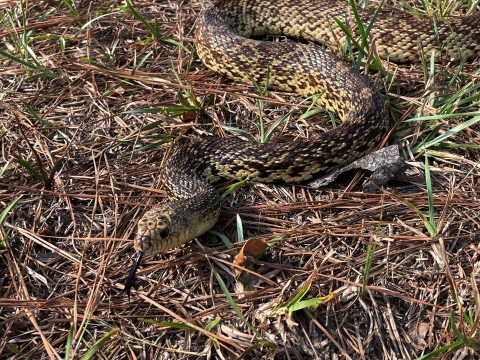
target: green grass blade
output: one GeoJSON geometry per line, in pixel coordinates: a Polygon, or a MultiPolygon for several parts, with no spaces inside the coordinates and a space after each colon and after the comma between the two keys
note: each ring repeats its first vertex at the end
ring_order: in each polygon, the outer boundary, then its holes
{"type": "Polygon", "coordinates": [[[463,345],[463,341],[459,340],[447,345],[442,347],[422,356],[415,359],[416,360],[427,360],[432,359],[436,357],[442,353],[446,351],[454,349],[462,345],[463,345]]]}
{"type": "Polygon", "coordinates": [[[9,53],[2,50],[0,50],[0,55],[2,55],[2,56],[10,59],[31,69],[39,70],[43,70],[42,67],[40,67],[36,65],[34,65],[15,56],[9,53]]]}
{"type": "Polygon", "coordinates": [[[267,67],[266,77],[264,86],[263,91],[262,93],[266,95],[264,95],[265,97],[268,93],[268,89],[270,80],[270,64],[268,64],[267,67]]]}
{"type": "Polygon", "coordinates": [[[432,146],[434,146],[438,143],[445,140],[450,137],[456,134],[464,129],[473,125],[480,121],[480,116],[477,116],[473,118],[459,125],[458,125],[442,134],[436,138],[430,141],[423,145],[422,149],[426,149],[432,146]]]}
{"type": "Polygon", "coordinates": [[[105,345],[110,338],[112,336],[118,332],[118,329],[112,329],[107,333],[92,346],[81,358],[81,360],[88,360],[92,358],[97,352],[97,351],[105,345]]]}
{"type": "Polygon", "coordinates": [[[415,146],[414,146],[412,151],[420,151],[420,149],[424,149],[424,144],[432,140],[439,132],[443,127],[443,124],[440,124],[432,129],[428,134],[424,140],[419,144],[415,146]]]}
{"type": "Polygon", "coordinates": [[[220,126],[227,131],[235,132],[243,134],[245,134],[249,135],[250,133],[247,131],[246,130],[231,126],[225,125],[220,126]]]}
{"type": "Polygon", "coordinates": [[[127,151],[120,154],[118,156],[119,159],[125,157],[125,156],[129,156],[136,153],[152,149],[169,142],[174,141],[170,138],[167,138],[160,141],[149,144],[135,149],[131,151],[127,151]]]}
{"type": "Polygon", "coordinates": [[[210,321],[205,327],[205,330],[209,331],[209,332],[216,326],[220,323],[221,319],[218,315],[214,320],[210,321]]]}
{"type": "Polygon", "coordinates": [[[8,169],[10,166],[10,162],[7,161],[4,165],[0,170],[0,179],[8,169]]]}
{"type": "Polygon", "coordinates": [[[429,221],[431,226],[434,231],[434,234],[431,234],[432,237],[436,236],[437,232],[435,221],[435,212],[433,202],[433,193],[431,180],[431,176],[429,167],[428,158],[427,154],[425,154],[425,178],[427,190],[428,199],[429,211],[429,221]]]}
{"type": "Polygon", "coordinates": [[[5,233],[2,239],[0,239],[0,250],[3,250],[6,246],[6,242],[10,233],[11,229],[8,229],[5,233]]]}
{"type": "Polygon", "coordinates": [[[22,166],[35,177],[38,181],[44,185],[45,185],[46,181],[46,179],[39,173],[34,169],[32,165],[31,165],[26,161],[22,159],[18,158],[19,159],[15,159],[15,162],[22,166]]]}
{"type": "MultiPolygon", "coordinates": [[[[312,102],[307,110],[299,119],[303,119],[316,113],[325,111],[322,109],[318,109],[310,110],[317,102],[319,98],[323,93],[310,96],[301,101],[300,103],[291,109],[288,113],[284,115],[279,119],[270,127],[266,133],[263,138],[264,139],[263,143],[267,143],[272,139],[273,135],[277,128],[290,119],[291,115],[299,108],[299,106],[312,99],[312,102]]],[[[263,129],[263,120],[261,123],[261,132],[263,129]]],[[[263,134],[263,132],[260,133],[263,134]]]]}
{"type": "Polygon", "coordinates": [[[153,51],[149,51],[136,65],[133,69],[131,73],[133,75],[134,75],[136,71],[140,68],[142,67],[145,62],[153,53],[153,51]]]}
{"type": "Polygon", "coordinates": [[[18,197],[9,205],[0,213],[0,225],[1,225],[8,214],[15,206],[22,197],[24,195],[21,195],[18,197]]]}
{"type": "Polygon", "coordinates": [[[456,325],[455,313],[454,310],[450,310],[450,325],[455,335],[465,344],[469,341],[468,340],[464,334],[460,331],[456,325]]]}
{"type": "Polygon", "coordinates": [[[229,186],[228,187],[222,194],[221,196],[221,200],[222,200],[227,196],[237,189],[244,186],[253,186],[251,185],[263,187],[264,185],[260,183],[248,181],[250,180],[248,178],[241,181],[239,181],[229,186]]]}
{"type": "MultiPolygon", "coordinates": [[[[369,24],[367,25],[366,32],[365,30],[366,35],[364,40],[368,43],[368,36],[370,32],[373,27],[375,21],[378,15],[384,4],[385,0],[382,0],[376,9],[370,20],[369,24]]],[[[354,3],[354,0],[350,0],[350,1],[354,3]]]]}
{"type": "Polygon", "coordinates": [[[359,51],[364,57],[368,56],[368,52],[366,52],[364,48],[356,41],[355,37],[350,31],[346,25],[340,20],[338,18],[334,18],[335,21],[340,27],[347,36],[347,37],[359,51]]]}
{"type": "Polygon", "coordinates": [[[62,3],[72,12],[72,16],[76,17],[77,15],[78,17],[78,12],[73,1],[71,2],[67,0],[61,0],[62,3]]]}
{"type": "MultiPolygon", "coordinates": [[[[374,254],[376,249],[376,243],[375,239],[372,239],[368,245],[367,248],[365,264],[363,278],[362,282],[361,297],[364,297],[366,294],[366,289],[369,278],[371,268],[373,261],[374,254]]],[[[377,237],[380,230],[380,224],[379,222],[377,229],[377,237]]]]}
{"type": "Polygon", "coordinates": [[[126,4],[128,9],[136,18],[140,20],[149,31],[152,35],[154,39],[158,39],[160,36],[157,30],[133,7],[132,3],[128,0],[126,0],[126,4]]]}
{"type": "Polygon", "coordinates": [[[319,297],[297,302],[289,307],[288,310],[291,313],[305,308],[309,308],[313,310],[315,310],[322,304],[327,302],[333,298],[332,296],[328,295],[324,297],[319,297]]]}
{"type": "Polygon", "coordinates": [[[243,242],[244,240],[243,226],[241,218],[238,213],[236,216],[237,234],[237,241],[239,242],[243,242]]]}
{"type": "Polygon", "coordinates": [[[104,65],[90,59],[84,56],[80,56],[81,59],[88,64],[95,66],[100,69],[102,69],[110,71],[114,71],[115,70],[104,65]]]}
{"type": "Polygon", "coordinates": [[[70,353],[72,345],[75,327],[75,323],[72,323],[68,334],[66,346],[65,351],[65,360],[70,360],[70,353]]]}
{"type": "Polygon", "coordinates": [[[415,118],[410,119],[403,121],[406,123],[420,121],[428,121],[444,119],[455,118],[469,116],[480,116],[480,111],[475,111],[473,112],[460,113],[450,114],[434,115],[415,118]]]}
{"type": "Polygon", "coordinates": [[[143,318],[139,318],[140,321],[147,323],[153,324],[159,326],[167,327],[176,329],[187,330],[195,330],[194,328],[186,324],[179,323],[166,321],[157,321],[153,319],[143,318]]]}
{"type": "Polygon", "coordinates": [[[399,196],[392,193],[393,194],[389,194],[404,204],[411,209],[419,216],[430,235],[433,237],[437,234],[435,230],[431,225],[429,220],[414,204],[407,200],[399,196]]]}
{"type": "Polygon", "coordinates": [[[260,338],[263,339],[263,338],[256,328],[252,325],[249,322],[243,315],[236,304],[230,293],[223,280],[216,270],[215,270],[212,265],[211,268],[218,282],[230,305],[241,321],[253,332],[260,338]]]}
{"type": "Polygon", "coordinates": [[[299,302],[306,295],[309,290],[311,286],[311,283],[307,283],[306,286],[305,286],[301,289],[300,290],[287,305],[287,308],[289,308],[299,302]]]}
{"type": "Polygon", "coordinates": [[[451,86],[457,81],[459,75],[463,70],[465,64],[468,59],[468,57],[464,57],[460,62],[454,74],[450,80],[448,84],[443,91],[444,94],[447,94],[450,90],[451,86]]]}
{"type": "Polygon", "coordinates": [[[178,47],[187,52],[189,52],[189,51],[184,45],[177,41],[169,38],[162,38],[161,41],[168,43],[169,43],[178,47]]]}
{"type": "Polygon", "coordinates": [[[111,12],[101,15],[90,20],[81,26],[80,28],[74,35],[75,38],[79,35],[85,30],[94,22],[99,20],[104,17],[113,17],[111,16],[124,12],[122,11],[114,11],[116,12],[111,12]]]}
{"type": "Polygon", "coordinates": [[[214,230],[209,230],[208,233],[219,237],[229,249],[233,248],[234,246],[233,244],[225,235],[214,230]]]}

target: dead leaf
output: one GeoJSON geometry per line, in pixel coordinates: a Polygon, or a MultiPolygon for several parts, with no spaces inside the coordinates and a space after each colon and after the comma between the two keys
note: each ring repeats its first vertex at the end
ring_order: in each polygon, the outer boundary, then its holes
{"type": "MultiPolygon", "coordinates": [[[[241,249],[233,261],[234,264],[241,267],[245,267],[246,261],[245,255],[255,257],[261,254],[268,246],[268,244],[261,240],[257,238],[253,238],[246,241],[241,249]]],[[[236,266],[234,270],[236,276],[238,277],[241,272],[236,266]]]]}

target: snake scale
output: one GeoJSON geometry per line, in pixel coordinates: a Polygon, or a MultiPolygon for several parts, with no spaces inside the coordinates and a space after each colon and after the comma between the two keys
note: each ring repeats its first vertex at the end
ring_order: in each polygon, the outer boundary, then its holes
{"type": "MultiPolygon", "coordinates": [[[[270,88],[298,93],[306,97],[321,93],[318,104],[337,114],[342,121],[341,125],[313,140],[304,140],[287,143],[262,144],[242,141],[236,138],[220,138],[210,137],[199,140],[182,139],[177,141],[174,150],[159,174],[171,200],[148,211],[139,222],[135,246],[138,254],[127,281],[126,290],[129,291],[136,269],[143,254],[153,254],[165,251],[201,235],[216,223],[220,210],[220,198],[212,184],[223,178],[248,179],[264,183],[277,182],[291,183],[304,181],[348,163],[374,150],[387,133],[388,117],[383,98],[370,82],[341,60],[318,46],[295,42],[270,42],[253,40],[248,38],[265,34],[280,35],[325,43],[344,43],[345,35],[334,19],[345,20],[349,13],[347,0],[219,0],[200,14],[196,27],[196,48],[199,56],[207,67],[236,81],[251,83],[248,73],[260,84],[264,83],[268,67],[270,88]]],[[[419,62],[422,50],[427,59],[434,50],[438,59],[453,60],[480,54],[480,15],[449,18],[443,21],[394,15],[388,12],[380,12],[371,31],[379,56],[400,63],[419,62]]],[[[367,25],[373,15],[369,10],[358,9],[362,22],[367,25]]]]}

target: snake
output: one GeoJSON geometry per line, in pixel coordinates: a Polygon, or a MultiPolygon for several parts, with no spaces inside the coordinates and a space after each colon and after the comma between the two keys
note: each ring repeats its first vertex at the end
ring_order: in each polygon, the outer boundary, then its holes
{"type": "MultiPolygon", "coordinates": [[[[335,19],[345,22],[353,18],[346,0],[221,0],[215,2],[198,16],[195,32],[196,52],[206,67],[237,82],[265,84],[268,75],[269,89],[292,92],[308,97],[320,94],[316,104],[339,116],[342,123],[333,129],[320,135],[316,138],[283,143],[260,143],[232,138],[209,137],[198,139],[183,137],[177,140],[173,150],[160,172],[161,180],[170,200],[148,210],[139,221],[134,245],[137,255],[124,288],[128,293],[140,260],[144,254],[152,255],[166,251],[200,236],[214,226],[220,214],[220,197],[213,185],[222,179],[244,179],[264,183],[295,183],[308,180],[347,164],[376,149],[388,132],[388,114],[384,99],[372,83],[345,62],[316,44],[339,44],[343,47],[348,36],[335,19]],[[278,35],[305,40],[275,42],[250,39],[264,35],[278,35]]],[[[398,63],[413,63],[433,55],[436,61],[455,61],[480,54],[480,23],[480,15],[453,17],[442,20],[422,19],[380,10],[370,31],[370,38],[375,41],[374,55],[398,63]]],[[[363,25],[372,20],[372,11],[358,8],[358,15],[363,25]]]]}

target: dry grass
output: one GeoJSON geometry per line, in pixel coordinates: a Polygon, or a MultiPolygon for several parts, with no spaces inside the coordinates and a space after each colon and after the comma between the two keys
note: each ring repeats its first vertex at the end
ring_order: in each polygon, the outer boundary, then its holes
{"type": "MultiPolygon", "coordinates": [[[[32,53],[41,66],[59,77],[27,77],[43,73],[6,58],[0,58],[1,154],[0,211],[22,196],[0,227],[1,238],[9,232],[0,259],[0,359],[64,358],[71,324],[77,359],[107,332],[117,330],[96,355],[100,359],[238,358],[319,359],[412,359],[458,341],[461,334],[477,337],[479,261],[480,128],[476,124],[448,138],[451,147],[437,146],[427,149],[437,236],[431,237],[417,211],[430,213],[423,151],[409,152],[439,124],[444,124],[437,136],[470,118],[461,116],[434,122],[405,122],[391,139],[404,146],[404,154],[411,167],[403,177],[373,194],[361,193],[363,177],[347,174],[329,187],[313,189],[303,185],[285,186],[278,185],[242,187],[224,200],[220,219],[215,229],[235,243],[237,239],[237,213],[242,219],[244,238],[278,239],[247,275],[235,278],[231,262],[241,245],[227,246],[210,234],[167,253],[143,260],[130,304],[121,292],[134,253],[132,245],[136,222],[145,210],[165,199],[165,192],[154,188],[173,135],[204,136],[232,136],[222,125],[245,129],[249,139],[258,135],[255,87],[233,83],[203,67],[194,54],[188,76],[185,72],[191,52],[166,41],[140,42],[151,35],[140,20],[105,3],[82,2],[76,19],[64,4],[39,23],[37,19],[58,4],[43,2],[22,4],[28,24],[23,25],[19,3],[1,2],[4,18],[0,28],[0,38],[9,53],[17,55],[23,32],[28,28],[31,54],[23,59],[33,65],[32,53]],[[299,310],[290,315],[267,315],[298,293],[305,281],[311,285],[304,299],[335,293],[335,299],[313,311],[299,310]],[[178,89],[191,88],[206,111],[190,111],[177,118],[162,112],[121,114],[136,109],[179,106],[178,89]],[[377,242],[365,297],[360,297],[368,243],[377,242]],[[252,328],[248,327],[229,302],[228,293],[252,328]],[[14,160],[22,159],[38,173],[40,178],[14,160]],[[179,85],[172,70],[170,58],[185,85],[179,85]],[[88,21],[99,17],[105,8],[109,14],[80,29],[88,21]],[[451,310],[460,334],[450,327],[451,310]],[[8,14],[15,20],[15,28],[9,27],[8,14]],[[216,272],[230,292],[222,290],[216,272]],[[66,39],[64,52],[59,37],[66,39]],[[159,143],[148,150],[140,148],[159,143]],[[206,325],[218,318],[218,324],[206,325]]],[[[388,65],[388,73],[396,75],[387,95],[388,78],[372,71],[370,75],[389,101],[394,115],[405,120],[439,113],[429,94],[440,97],[458,67],[454,64],[436,65],[434,76],[426,86],[423,67],[388,65]]],[[[148,19],[157,18],[162,38],[174,39],[190,50],[193,46],[193,25],[202,6],[201,2],[135,2],[135,8],[148,19]]],[[[298,122],[291,120],[273,140],[280,141],[314,135],[329,127],[329,116],[298,122]]],[[[268,126],[302,100],[294,94],[271,92],[262,115],[268,126]]],[[[444,97],[451,96],[465,85],[478,86],[480,62],[469,61],[444,97]]],[[[456,346],[444,358],[471,359],[476,357],[471,346],[456,346]]],[[[479,112],[478,97],[456,102],[453,111],[479,112]]]]}

